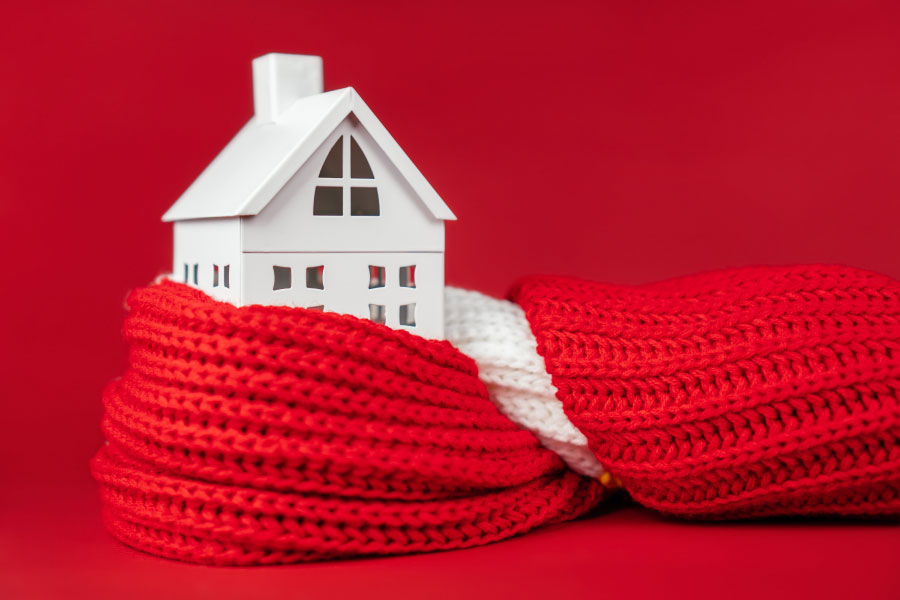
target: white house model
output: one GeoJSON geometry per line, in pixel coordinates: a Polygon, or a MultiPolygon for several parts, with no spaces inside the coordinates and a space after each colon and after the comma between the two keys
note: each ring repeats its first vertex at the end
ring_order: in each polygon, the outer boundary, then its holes
{"type": "Polygon", "coordinates": [[[322,60],[315,56],[271,54],[253,60],[254,115],[162,218],[174,223],[174,266],[172,278],[201,289],[215,298],[239,306],[255,304],[292,306],[350,314],[433,338],[443,338],[444,222],[455,216],[352,87],[323,93],[322,60]]]}

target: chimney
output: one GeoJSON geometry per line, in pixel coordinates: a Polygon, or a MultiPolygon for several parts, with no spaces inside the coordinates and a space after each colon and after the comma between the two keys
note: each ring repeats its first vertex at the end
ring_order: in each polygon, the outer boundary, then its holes
{"type": "Polygon", "coordinates": [[[298,99],[323,92],[323,71],[322,58],[317,56],[271,53],[252,60],[254,104],[257,121],[264,123],[276,121],[280,115],[298,99]]]}

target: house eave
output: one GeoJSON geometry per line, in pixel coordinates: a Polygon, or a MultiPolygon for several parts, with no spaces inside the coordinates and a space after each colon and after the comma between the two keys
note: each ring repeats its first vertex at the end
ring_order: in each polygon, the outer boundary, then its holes
{"type": "Polygon", "coordinates": [[[352,114],[359,120],[395,166],[434,218],[442,220],[457,220],[453,213],[353,88],[346,88],[297,100],[279,121],[272,123],[257,123],[254,118],[248,122],[162,217],[164,222],[257,215],[263,209],[343,120],[352,114]],[[265,146],[266,141],[287,147],[279,159],[254,169],[248,168],[245,162],[254,160],[253,146],[265,146]],[[241,174],[250,171],[259,184],[249,189],[247,180],[241,174]],[[292,130],[296,130],[297,139],[290,138],[292,130]]]}

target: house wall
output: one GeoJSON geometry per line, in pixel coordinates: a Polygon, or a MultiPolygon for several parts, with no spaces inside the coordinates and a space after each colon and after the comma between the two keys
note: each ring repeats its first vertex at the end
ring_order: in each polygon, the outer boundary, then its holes
{"type": "Polygon", "coordinates": [[[391,162],[352,115],[345,120],[257,216],[176,221],[173,279],[184,282],[187,264],[187,283],[200,288],[215,298],[240,306],[253,304],[320,307],[327,311],[371,318],[370,305],[384,306],[384,324],[431,338],[443,338],[444,222],[433,217],[391,162]],[[318,178],[323,162],[336,141],[343,135],[351,135],[362,148],[375,179],[350,179],[348,146],[344,147],[344,178],[318,178]],[[341,186],[347,195],[342,216],[317,216],[312,213],[316,185],[341,186]],[[370,187],[374,183],[379,193],[379,216],[354,216],[350,214],[349,188],[370,187]],[[291,269],[291,286],[275,290],[275,267],[291,269]],[[307,286],[307,268],[322,266],[322,290],[307,286]],[[415,288],[400,287],[400,268],[415,265],[415,288]],[[384,287],[370,288],[370,265],[384,267],[384,287]],[[413,305],[415,324],[401,324],[400,307],[413,305]],[[224,265],[229,265],[230,288],[224,287],[224,265]],[[214,264],[219,266],[218,287],[213,285],[214,264]],[[194,284],[194,264],[198,269],[198,280],[194,284]]]}
{"type": "MultiPolygon", "coordinates": [[[[267,252],[310,252],[433,251],[442,252],[444,248],[444,223],[433,217],[393,164],[354,117],[349,115],[258,215],[242,218],[242,242],[244,251],[267,252]],[[350,134],[357,140],[372,169],[380,203],[380,216],[351,216],[348,209],[343,216],[313,216],[313,202],[316,185],[337,186],[341,180],[317,178],[329,151],[337,139],[343,134],[350,134]]],[[[352,186],[354,182],[348,179],[347,185],[352,186]]],[[[345,154],[345,166],[349,163],[345,154]]]]}
{"type": "Polygon", "coordinates": [[[327,311],[348,314],[363,318],[370,318],[370,303],[385,306],[385,324],[395,328],[406,329],[421,336],[437,339],[443,338],[443,304],[444,264],[442,252],[409,253],[380,252],[376,253],[336,252],[324,253],[290,252],[270,253],[243,253],[243,304],[259,304],[310,307],[322,306],[327,311]],[[291,288],[274,290],[274,266],[291,268],[291,288]],[[324,267],[322,275],[323,289],[307,288],[306,269],[320,265],[324,267]],[[400,267],[415,265],[415,288],[401,287],[399,277],[400,267]],[[400,325],[400,305],[415,303],[415,326],[400,325]],[[370,265],[385,267],[384,287],[370,289],[370,265]]]}
{"type": "Polygon", "coordinates": [[[221,218],[180,221],[174,223],[174,257],[172,279],[200,288],[215,299],[230,302],[236,305],[241,305],[241,259],[240,244],[241,226],[238,218],[221,218]],[[214,287],[214,265],[218,266],[218,285],[214,287]],[[225,269],[228,265],[228,276],[230,287],[225,287],[225,269]],[[195,264],[197,269],[197,282],[193,281],[195,264]]]}

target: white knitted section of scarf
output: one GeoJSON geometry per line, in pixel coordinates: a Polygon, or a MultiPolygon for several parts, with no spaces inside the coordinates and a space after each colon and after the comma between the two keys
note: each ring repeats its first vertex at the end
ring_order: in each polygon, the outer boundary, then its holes
{"type": "Polygon", "coordinates": [[[587,438],[567,419],[543,359],[538,353],[536,340],[522,309],[512,302],[496,299],[477,292],[451,287],[445,287],[445,338],[477,363],[481,380],[486,384],[493,402],[512,421],[535,434],[545,447],[556,453],[576,472],[591,477],[600,477],[605,471],[588,447],[587,438]]]}

